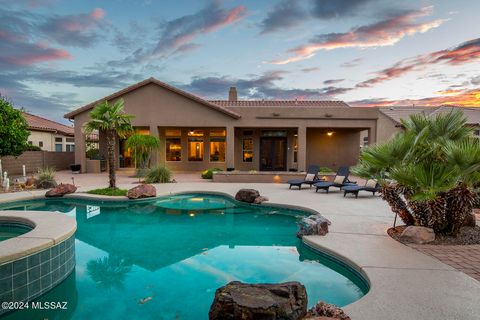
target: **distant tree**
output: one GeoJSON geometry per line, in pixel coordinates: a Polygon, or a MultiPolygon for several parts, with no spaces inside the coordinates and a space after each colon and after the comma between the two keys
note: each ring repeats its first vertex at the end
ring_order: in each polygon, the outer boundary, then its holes
{"type": "Polygon", "coordinates": [[[28,148],[28,137],[30,134],[27,123],[20,110],[14,108],[11,102],[10,102],[4,97],[0,95],[0,157],[5,156],[18,156],[28,148]]]}
{"type": "Polygon", "coordinates": [[[134,130],[131,124],[132,115],[129,115],[124,112],[124,103],[122,98],[111,105],[106,101],[98,104],[90,113],[91,120],[85,125],[85,133],[90,134],[95,131],[104,132],[106,133],[108,159],[109,173],[109,188],[116,189],[115,154],[115,141],[116,136],[124,138],[134,130]]]}

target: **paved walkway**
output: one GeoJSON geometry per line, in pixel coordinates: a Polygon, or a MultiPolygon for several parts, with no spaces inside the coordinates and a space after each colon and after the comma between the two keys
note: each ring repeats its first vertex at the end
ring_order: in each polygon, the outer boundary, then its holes
{"type": "Polygon", "coordinates": [[[429,255],[434,257],[443,262],[479,281],[480,281],[480,245],[462,245],[464,246],[452,245],[439,246],[437,245],[421,245],[409,244],[409,246],[429,255]]]}
{"type": "MultiPolygon", "coordinates": [[[[324,237],[314,236],[306,237],[305,241],[311,245],[330,253],[350,263],[367,277],[371,285],[369,293],[361,299],[345,307],[345,311],[355,320],[388,319],[394,320],[413,319],[463,319],[479,319],[480,311],[480,282],[430,256],[402,244],[389,237],[385,231],[393,224],[393,215],[385,202],[366,193],[360,195],[358,199],[351,197],[343,198],[342,192],[316,193],[312,189],[288,190],[287,185],[275,184],[249,184],[198,182],[181,182],[155,185],[160,196],[186,191],[216,191],[234,195],[239,188],[254,188],[259,190],[261,194],[270,198],[270,202],[279,204],[304,206],[320,212],[332,222],[330,233],[324,237]]],[[[40,196],[45,193],[35,191],[0,195],[0,202],[22,197],[40,196]]],[[[120,180],[120,187],[127,188],[132,187],[132,182],[120,180]]],[[[106,186],[103,180],[99,187],[106,186]]],[[[79,191],[90,189],[84,186],[79,191]]]]}

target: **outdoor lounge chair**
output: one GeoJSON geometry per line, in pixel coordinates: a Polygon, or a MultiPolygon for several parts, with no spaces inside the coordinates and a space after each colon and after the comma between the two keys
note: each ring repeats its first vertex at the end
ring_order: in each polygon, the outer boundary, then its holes
{"type": "Polygon", "coordinates": [[[359,191],[365,191],[372,192],[374,197],[376,192],[379,192],[381,188],[379,184],[376,180],[372,179],[368,179],[370,180],[367,180],[364,186],[352,185],[348,185],[341,188],[344,192],[344,196],[345,198],[346,194],[351,193],[355,195],[355,198],[358,198],[358,195],[359,191]]]}
{"type": "Polygon", "coordinates": [[[329,182],[330,181],[323,181],[317,182],[312,185],[316,187],[315,193],[319,191],[317,190],[324,190],[328,193],[330,187],[334,187],[341,188],[345,186],[352,185],[356,185],[356,183],[351,181],[348,179],[349,173],[349,167],[340,167],[337,171],[337,172],[333,181],[329,182]]]}
{"type": "Polygon", "coordinates": [[[316,182],[318,182],[319,178],[318,177],[319,166],[315,165],[310,165],[304,178],[305,179],[299,179],[289,180],[287,183],[289,184],[289,188],[290,190],[292,186],[297,186],[300,191],[302,183],[303,184],[307,184],[311,186],[310,187],[316,182]]]}

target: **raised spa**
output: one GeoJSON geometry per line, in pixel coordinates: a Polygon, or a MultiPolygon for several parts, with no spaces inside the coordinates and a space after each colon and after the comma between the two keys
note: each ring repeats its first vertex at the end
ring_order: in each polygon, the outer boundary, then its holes
{"type": "MultiPolygon", "coordinates": [[[[208,319],[208,311],[216,289],[233,280],[254,283],[273,283],[298,280],[306,286],[310,307],[320,300],[342,306],[349,304],[362,297],[368,290],[367,282],[353,269],[330,257],[307,248],[295,235],[297,228],[296,221],[307,212],[262,205],[244,205],[224,196],[201,194],[183,194],[174,196],[133,202],[121,201],[102,201],[65,199],[35,200],[5,205],[0,210],[30,210],[57,211],[77,219],[77,227],[75,244],[76,258],[76,271],[65,281],[40,299],[52,301],[70,301],[68,310],[56,311],[64,314],[65,318],[84,319],[118,319],[126,317],[133,319],[151,319],[161,317],[165,319],[208,319]]],[[[51,315],[45,311],[29,310],[5,314],[6,319],[42,318],[51,315]]]]}
{"type": "Polygon", "coordinates": [[[34,228],[33,227],[24,223],[18,222],[0,222],[0,241],[2,241],[7,240],[26,233],[32,230],[34,228]]]}

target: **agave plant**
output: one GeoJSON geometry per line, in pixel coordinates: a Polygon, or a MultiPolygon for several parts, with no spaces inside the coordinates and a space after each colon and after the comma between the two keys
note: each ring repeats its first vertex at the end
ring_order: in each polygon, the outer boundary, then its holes
{"type": "Polygon", "coordinates": [[[376,177],[382,185],[382,196],[389,204],[393,212],[397,213],[406,225],[419,225],[433,228],[435,232],[453,235],[457,234],[464,220],[471,211],[476,196],[472,188],[480,182],[480,140],[473,137],[471,128],[466,125],[466,120],[462,112],[457,110],[432,117],[421,114],[414,115],[401,123],[406,130],[398,134],[388,142],[367,148],[362,152],[358,166],[352,170],[357,175],[367,178],[376,177]]]}

